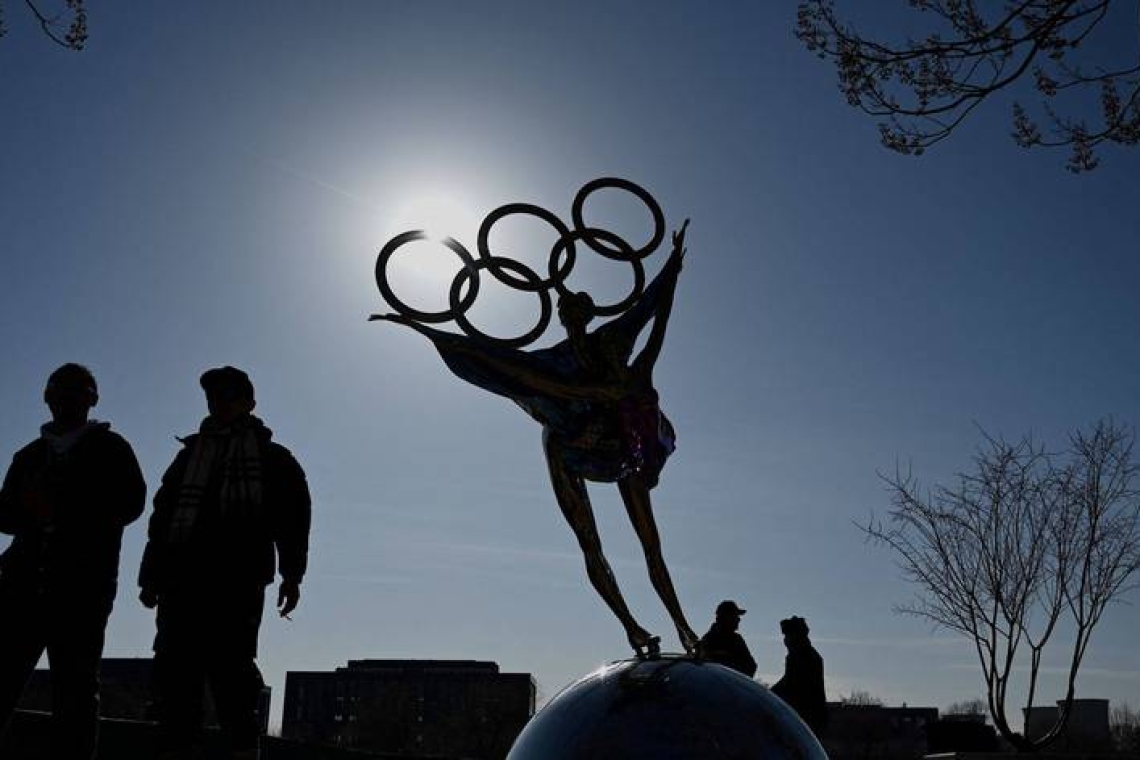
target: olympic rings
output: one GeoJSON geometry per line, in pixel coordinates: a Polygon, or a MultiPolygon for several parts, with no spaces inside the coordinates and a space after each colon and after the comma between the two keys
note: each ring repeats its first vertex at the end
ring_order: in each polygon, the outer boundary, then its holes
{"type": "Polygon", "coordinates": [[[463,332],[470,336],[498,343],[506,347],[518,348],[536,341],[546,330],[550,322],[553,310],[549,290],[540,287],[542,280],[536,272],[521,262],[505,257],[489,257],[478,259],[472,269],[463,268],[457,275],[450,286],[449,301],[452,311],[455,315],[454,320],[463,332]],[[468,279],[472,284],[467,294],[478,291],[478,272],[481,268],[490,271],[514,270],[522,275],[522,281],[527,283],[527,287],[522,289],[539,294],[541,311],[537,324],[529,331],[517,337],[506,339],[493,337],[476,328],[466,317],[467,308],[463,308],[464,299],[459,298],[465,283],[468,279]]]}
{"type": "MultiPolygon", "coordinates": [[[[583,208],[587,197],[598,189],[609,187],[625,190],[636,196],[645,204],[653,218],[654,231],[649,243],[635,250],[631,249],[632,258],[644,259],[655,251],[663,240],[665,232],[665,222],[663,213],[658,203],[646,190],[630,181],[613,177],[594,179],[582,187],[575,197],[572,206],[572,217],[576,231],[588,228],[584,221],[583,208]]],[[[582,239],[590,248],[601,255],[616,260],[632,260],[620,252],[598,244],[596,240],[586,237],[582,239]]]]}
{"type": "Polygon", "coordinates": [[[437,312],[427,312],[416,309],[406,304],[397,297],[391,288],[387,276],[387,266],[390,259],[397,249],[409,242],[428,239],[427,233],[421,229],[400,234],[388,241],[379,253],[375,267],[375,277],[378,288],[383,298],[398,314],[416,321],[429,324],[453,321],[457,316],[456,306],[461,314],[470,309],[478,295],[479,281],[475,271],[476,264],[474,259],[464,246],[453,238],[446,238],[441,243],[458,255],[463,265],[462,272],[471,272],[472,285],[463,299],[452,303],[449,309],[437,312]]]}
{"type": "Polygon", "coordinates": [[[571,291],[565,286],[564,279],[556,279],[553,272],[572,268],[574,261],[574,252],[573,241],[580,238],[593,248],[591,241],[602,241],[614,244],[620,256],[606,256],[628,262],[634,270],[634,286],[626,297],[618,302],[608,306],[595,305],[594,312],[596,316],[611,316],[623,312],[632,306],[643,292],[645,279],[644,268],[636,252],[629,243],[615,233],[599,228],[576,229],[556,243],[550,259],[551,279],[561,297],[571,295],[571,291]],[[557,263],[564,249],[567,253],[568,266],[558,268],[557,263]]]}
{"type": "Polygon", "coordinates": [[[402,233],[389,240],[380,251],[375,266],[375,279],[382,298],[401,316],[425,324],[453,321],[465,334],[483,341],[514,348],[526,346],[540,338],[549,325],[553,313],[551,290],[562,296],[571,294],[566,283],[577,261],[576,241],[583,241],[589,249],[608,259],[628,263],[633,269],[634,284],[628,295],[614,304],[595,306],[595,316],[611,316],[620,314],[632,307],[644,292],[645,278],[643,260],[656,251],[665,236],[665,220],[660,206],[645,189],[627,180],[605,176],[589,182],[580,189],[573,200],[571,212],[574,226],[571,230],[558,216],[539,206],[526,203],[512,203],[499,207],[485,217],[478,231],[476,259],[458,240],[447,238],[441,242],[459,257],[462,267],[453,279],[448,294],[450,308],[433,312],[418,310],[401,301],[392,290],[386,272],[391,256],[402,246],[410,242],[427,239],[426,233],[419,230],[402,233]],[[525,333],[513,338],[495,338],[476,328],[466,316],[479,294],[481,270],[486,270],[502,284],[514,289],[538,294],[540,301],[540,314],[537,324],[525,333]],[[585,224],[583,211],[586,200],[594,192],[603,188],[615,188],[633,194],[647,207],[653,222],[653,233],[648,243],[637,249],[616,233],[585,224]],[[527,265],[508,257],[492,255],[489,246],[491,228],[504,218],[516,214],[534,216],[551,225],[559,236],[550,251],[545,279],[527,265]]]}
{"type": "MultiPolygon", "coordinates": [[[[513,203],[499,207],[485,217],[478,232],[477,247],[478,254],[482,260],[510,261],[509,258],[492,256],[489,250],[489,237],[491,228],[501,219],[510,215],[523,214],[537,217],[549,223],[560,235],[550,255],[551,262],[555,257],[555,251],[561,242],[569,236],[570,232],[564,222],[551,212],[536,205],[524,203],[513,203]]],[[[494,277],[507,286],[530,292],[536,292],[557,287],[568,277],[574,263],[574,252],[571,247],[567,259],[568,265],[561,270],[551,268],[549,279],[536,282],[524,278],[520,280],[506,274],[502,267],[492,264],[488,265],[487,269],[494,277]]]]}

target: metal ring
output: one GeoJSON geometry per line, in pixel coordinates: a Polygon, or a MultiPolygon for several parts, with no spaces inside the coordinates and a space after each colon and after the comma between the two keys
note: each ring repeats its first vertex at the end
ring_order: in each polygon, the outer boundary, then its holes
{"type": "Polygon", "coordinates": [[[399,234],[387,242],[378,255],[375,267],[375,280],[382,297],[398,314],[416,321],[431,324],[457,320],[473,305],[478,295],[479,283],[475,260],[463,245],[453,238],[446,238],[440,242],[455,253],[461,260],[463,267],[460,272],[470,272],[471,286],[464,298],[451,300],[449,309],[436,312],[423,311],[410,306],[397,297],[389,284],[386,271],[389,260],[398,248],[410,242],[428,239],[427,233],[421,229],[399,234]]]}
{"type": "Polygon", "coordinates": [[[592,250],[608,259],[629,263],[633,269],[634,283],[629,295],[614,304],[595,306],[594,315],[609,316],[620,314],[633,306],[645,290],[645,274],[642,261],[656,250],[664,238],[665,220],[660,206],[646,190],[627,180],[607,176],[588,182],[577,192],[572,205],[573,231],[553,213],[534,204],[514,203],[499,207],[485,217],[478,230],[477,259],[457,240],[448,238],[440,242],[459,257],[462,267],[453,280],[448,293],[449,308],[442,311],[425,311],[413,308],[399,299],[392,290],[386,272],[391,257],[402,245],[429,237],[421,230],[405,232],[389,240],[381,250],[376,261],[375,278],[382,297],[401,316],[421,323],[430,324],[452,321],[469,336],[508,347],[522,347],[539,339],[548,327],[552,316],[551,290],[562,296],[570,295],[566,282],[577,262],[576,241],[581,240],[592,250]],[[472,325],[466,315],[477,299],[480,287],[479,271],[487,269],[501,284],[514,289],[538,294],[541,308],[538,324],[519,337],[503,339],[488,335],[472,325]],[[653,220],[654,230],[650,242],[636,249],[622,237],[605,229],[586,226],[582,210],[589,195],[602,188],[614,188],[632,193],[645,204],[653,220]],[[493,255],[489,249],[490,230],[499,221],[512,213],[535,216],[551,225],[559,235],[550,251],[545,279],[527,265],[507,257],[493,255]]]}
{"type": "MultiPolygon", "coordinates": [[[[634,183],[624,179],[613,177],[603,177],[589,182],[580,189],[574,199],[572,206],[572,217],[576,231],[589,229],[584,221],[583,207],[587,197],[598,189],[607,188],[616,188],[632,193],[646,205],[653,219],[654,232],[649,242],[640,248],[632,249],[632,258],[644,259],[655,251],[664,239],[665,231],[665,220],[661,207],[645,189],[634,183]]],[[[605,257],[618,260],[628,260],[623,253],[608,247],[589,237],[582,237],[583,241],[594,251],[605,257]]]]}
{"type": "Polygon", "coordinates": [[[487,256],[476,261],[471,269],[464,268],[458,272],[451,285],[449,293],[449,302],[455,314],[454,320],[461,330],[467,335],[500,344],[506,347],[518,348],[534,342],[546,331],[552,316],[552,304],[548,288],[538,287],[541,279],[534,270],[522,263],[507,257],[487,256]],[[460,294],[466,281],[470,280],[473,284],[468,293],[478,290],[478,270],[485,269],[491,271],[495,268],[514,271],[520,273],[529,286],[529,292],[536,292],[540,299],[540,314],[538,322],[531,330],[515,338],[500,338],[489,335],[476,328],[466,317],[467,308],[460,308],[463,302],[460,298],[460,294]]]}
{"type": "MultiPolygon", "coordinates": [[[[613,243],[621,256],[608,256],[608,258],[629,263],[633,269],[634,285],[630,292],[624,299],[608,306],[595,305],[594,312],[595,316],[610,316],[618,314],[630,308],[643,293],[645,282],[645,272],[641,261],[630,244],[617,234],[598,228],[575,229],[557,243],[552,251],[549,265],[551,272],[558,271],[557,262],[563,249],[573,252],[573,239],[581,239],[589,243],[590,239],[613,243]]],[[[555,288],[561,296],[569,296],[572,292],[566,287],[564,279],[555,281],[555,288]]],[[[573,265],[573,255],[568,253],[569,259],[573,265]]]]}
{"type": "Polygon", "coordinates": [[[499,257],[492,255],[489,249],[489,237],[491,228],[504,217],[516,214],[523,214],[537,217],[550,224],[559,235],[559,239],[552,248],[550,256],[554,259],[554,252],[562,241],[570,234],[570,230],[560,218],[548,210],[533,204],[523,203],[511,203],[497,208],[485,217],[479,228],[477,242],[477,250],[480,260],[490,262],[485,268],[498,280],[509,287],[529,292],[536,292],[550,289],[565,281],[574,265],[575,253],[572,248],[568,251],[567,262],[562,270],[550,269],[549,278],[535,281],[517,278],[507,273],[506,268],[492,262],[512,260],[506,257],[499,257]]]}

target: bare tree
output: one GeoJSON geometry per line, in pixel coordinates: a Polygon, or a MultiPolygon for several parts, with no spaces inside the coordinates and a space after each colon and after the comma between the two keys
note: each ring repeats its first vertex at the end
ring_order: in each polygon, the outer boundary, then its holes
{"type": "Polygon", "coordinates": [[[1140,711],[1134,709],[1127,703],[1112,705],[1109,717],[1109,727],[1114,751],[1121,753],[1140,753],[1140,711]]]}
{"type": "Polygon", "coordinates": [[[945,715],[958,716],[963,716],[986,715],[988,711],[986,700],[979,698],[952,703],[943,711],[945,715]]]}
{"type": "MultiPolygon", "coordinates": [[[[39,3],[29,0],[24,0],[25,5],[37,20],[43,33],[54,42],[67,49],[78,51],[83,49],[88,37],[85,0],[65,0],[65,9],[58,13],[45,12],[39,3]]],[[[4,21],[4,8],[0,3],[0,37],[4,36],[7,30],[4,21]]]]}
{"type": "Polygon", "coordinates": [[[879,698],[864,690],[853,690],[848,696],[840,698],[841,704],[853,706],[868,706],[879,707],[883,706],[883,701],[879,698]]]}
{"type": "Polygon", "coordinates": [[[963,634],[973,643],[984,676],[988,709],[999,732],[1019,750],[1033,750],[1052,742],[1064,728],[1075,692],[1076,678],[1094,630],[1109,603],[1134,586],[1132,576],[1140,566],[1140,499],[1134,485],[1138,469],[1132,458],[1134,432],[1108,419],[1071,435],[1067,452],[1052,456],[1027,438],[1013,444],[987,436],[970,472],[959,475],[956,484],[923,490],[910,473],[885,477],[893,502],[886,522],[874,521],[864,529],[870,537],[891,548],[905,577],[920,588],[916,602],[897,608],[963,634]],[[1013,731],[1007,718],[1013,699],[1009,692],[1015,664],[1028,661],[1025,709],[1034,705],[1044,650],[1063,620],[1073,632],[1068,647],[1065,694],[1056,725],[1039,739],[1029,740],[1013,731]]]}
{"type": "Polygon", "coordinates": [[[1124,23],[1140,46],[1136,0],[1008,0],[980,5],[974,0],[908,0],[910,8],[929,15],[934,29],[922,39],[894,45],[865,37],[836,16],[833,0],[800,0],[796,35],[813,52],[836,63],[840,89],[850,104],[885,120],[878,123],[883,145],[900,153],[917,155],[947,137],[980,103],[1013,84],[1026,89],[1029,77],[1041,101],[1033,116],[1019,101],[1013,104],[1013,138],[1022,147],[1067,147],[1070,153],[1066,168],[1076,173],[1097,167],[1096,147],[1106,142],[1132,146],[1140,142],[1140,50],[1133,48],[1125,60],[1105,60],[1104,33],[1124,23]],[[1091,122],[1081,114],[1099,112],[1091,122]]]}

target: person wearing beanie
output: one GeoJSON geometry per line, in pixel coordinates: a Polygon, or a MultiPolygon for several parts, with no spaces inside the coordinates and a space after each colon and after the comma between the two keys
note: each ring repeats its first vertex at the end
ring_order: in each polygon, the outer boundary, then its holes
{"type": "Polygon", "coordinates": [[[181,439],[183,447],[169,468],[155,497],[139,579],[141,601],[147,608],[156,608],[155,675],[161,751],[164,758],[193,757],[202,737],[204,687],[208,682],[231,758],[256,758],[260,729],[256,708],[264,683],[255,661],[266,587],[280,574],[277,604],[281,616],[286,618],[299,602],[301,581],[306,570],[310,521],[310,495],[303,470],[289,450],[272,440],[272,432],[252,413],[256,404],[253,385],[245,371],[227,366],[206,371],[200,379],[209,412],[196,433],[181,439]]]}
{"type": "Polygon", "coordinates": [[[821,735],[827,726],[827,706],[824,685],[823,659],[812,645],[808,635],[809,631],[805,618],[794,616],[779,622],[787,652],[784,676],[772,687],[772,691],[794,709],[817,736],[821,735]]]}
{"type": "Polygon", "coordinates": [[[106,625],[116,594],[123,528],[138,518],[145,506],[146,484],[130,444],[106,423],[88,418],[99,398],[95,376],[83,365],[68,363],[55,370],[48,379],[43,396],[53,418],[41,427],[40,436],[15,454],[0,490],[0,532],[14,537],[0,558],[0,725],[1,730],[18,703],[24,687],[45,649],[48,655],[52,686],[51,757],[63,760],[90,760],[95,753],[98,737],[99,673],[106,625]]]}

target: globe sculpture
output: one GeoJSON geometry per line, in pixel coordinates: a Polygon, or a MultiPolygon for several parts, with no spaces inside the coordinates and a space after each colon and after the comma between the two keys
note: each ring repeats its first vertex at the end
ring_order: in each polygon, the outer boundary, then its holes
{"type": "Polygon", "coordinates": [[[608,665],[568,686],[536,715],[518,737],[506,760],[826,760],[827,756],[817,739],[789,706],[758,683],[724,666],[683,656],[666,656],[630,659],[608,665]]]}

